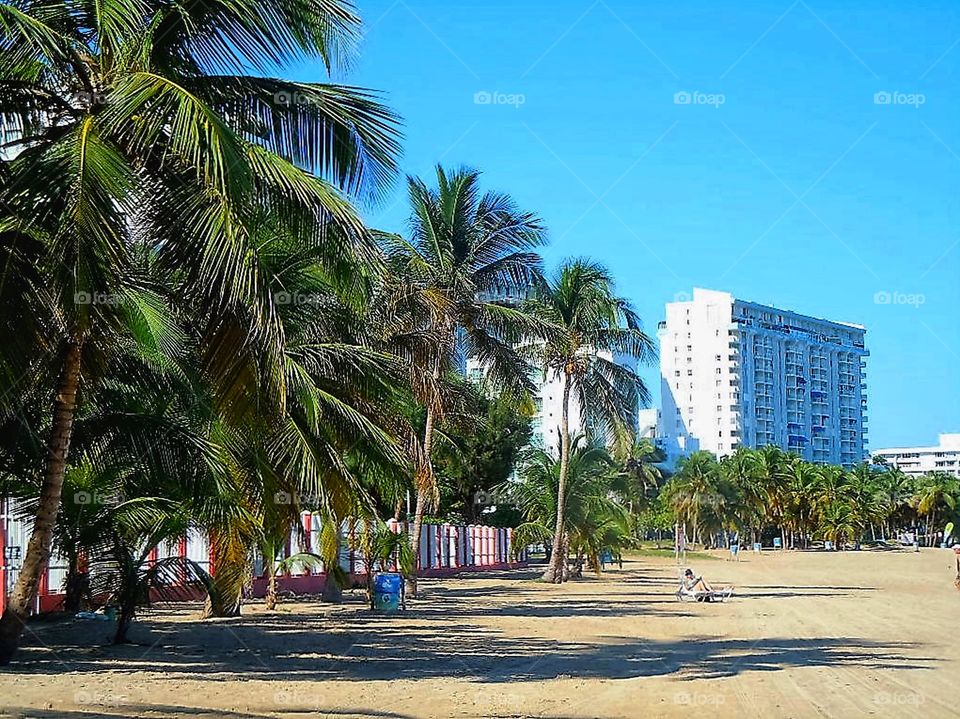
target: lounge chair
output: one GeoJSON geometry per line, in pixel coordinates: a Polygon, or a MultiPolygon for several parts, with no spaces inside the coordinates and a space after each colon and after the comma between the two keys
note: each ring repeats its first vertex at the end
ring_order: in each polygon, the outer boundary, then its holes
{"type": "Polygon", "coordinates": [[[727,587],[721,590],[712,590],[712,591],[688,589],[681,580],[680,585],[675,595],[679,601],[690,600],[701,602],[723,602],[731,597],[734,591],[733,587],[727,587]]]}

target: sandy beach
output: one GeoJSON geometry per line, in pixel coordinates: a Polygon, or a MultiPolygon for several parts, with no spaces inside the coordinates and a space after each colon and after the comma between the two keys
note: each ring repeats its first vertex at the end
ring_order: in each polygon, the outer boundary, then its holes
{"type": "Polygon", "coordinates": [[[699,559],[694,567],[714,582],[736,584],[737,595],[727,604],[680,603],[674,598],[677,570],[670,558],[641,556],[603,575],[559,587],[534,582],[535,569],[424,582],[423,596],[404,615],[382,616],[367,613],[357,592],[340,606],[290,601],[273,614],[253,603],[239,619],[199,622],[196,606],[156,609],[139,621],[132,633],[137,645],[107,647],[107,626],[96,621],[34,624],[18,664],[0,672],[0,713],[28,717],[364,717],[677,717],[704,712],[719,716],[957,716],[956,683],[960,668],[953,642],[960,597],[953,585],[954,556],[942,550],[926,550],[916,555],[910,551],[747,554],[739,562],[699,559]]]}

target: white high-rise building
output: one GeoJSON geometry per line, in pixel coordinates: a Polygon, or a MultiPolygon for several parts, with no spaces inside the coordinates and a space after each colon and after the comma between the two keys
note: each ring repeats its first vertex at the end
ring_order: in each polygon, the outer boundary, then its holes
{"type": "Polygon", "coordinates": [[[820,319],[737,299],[728,293],[696,288],[691,299],[666,304],[666,319],[659,326],[662,397],[658,438],[670,461],[696,450],[708,450],[721,457],[740,446],[759,447],[772,444],[816,462],[852,465],[865,459],[866,441],[865,327],[820,319]]]}
{"type": "Polygon", "coordinates": [[[939,444],[935,446],[917,447],[906,447],[879,449],[871,453],[875,457],[882,457],[890,465],[898,467],[906,474],[916,476],[932,472],[943,472],[960,478],[960,433],[939,434],[939,444]]]}
{"type": "MultiPolygon", "coordinates": [[[[532,431],[531,444],[559,457],[560,446],[563,392],[562,379],[557,373],[546,372],[541,368],[531,367],[531,376],[537,388],[533,398],[536,407],[531,426],[532,431]]],[[[582,415],[580,404],[575,391],[571,391],[568,420],[571,439],[587,432],[587,426],[582,415]]],[[[466,376],[476,381],[481,381],[485,371],[483,364],[472,357],[466,360],[466,376]]],[[[622,357],[615,358],[610,352],[600,351],[596,355],[634,369],[635,361],[622,357]]],[[[650,417],[641,410],[639,416],[645,420],[650,417]]],[[[648,425],[647,432],[652,431],[648,425]]],[[[650,412],[655,410],[644,410],[650,412]]]]}

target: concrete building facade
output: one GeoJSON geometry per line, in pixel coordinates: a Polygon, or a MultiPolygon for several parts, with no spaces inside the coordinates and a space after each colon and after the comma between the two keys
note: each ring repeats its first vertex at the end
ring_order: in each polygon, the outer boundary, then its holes
{"type": "Polygon", "coordinates": [[[934,472],[943,472],[960,478],[960,433],[939,434],[939,442],[936,446],[916,447],[906,447],[879,449],[872,452],[873,457],[883,458],[890,465],[898,467],[906,474],[916,476],[934,472]]]}
{"type": "Polygon", "coordinates": [[[666,304],[666,318],[659,326],[662,395],[658,439],[671,460],[697,450],[708,450],[721,457],[741,446],[758,447],[773,444],[811,461],[852,466],[865,458],[867,444],[865,327],[815,318],[734,298],[730,293],[696,288],[691,298],[666,304]]]}

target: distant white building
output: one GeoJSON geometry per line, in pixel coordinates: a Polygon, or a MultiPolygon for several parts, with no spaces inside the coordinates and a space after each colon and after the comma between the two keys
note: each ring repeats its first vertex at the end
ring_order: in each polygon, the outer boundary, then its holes
{"type": "MultiPolygon", "coordinates": [[[[536,376],[538,390],[535,399],[538,413],[534,416],[532,425],[533,433],[532,444],[559,457],[563,391],[561,377],[538,370],[536,376]]],[[[570,393],[569,416],[569,430],[572,439],[587,432],[576,391],[570,393]]],[[[601,352],[597,355],[612,361],[613,355],[608,352],[601,352]]],[[[628,364],[630,360],[618,359],[620,363],[628,364]]]]}
{"type": "Polygon", "coordinates": [[[691,299],[666,304],[666,318],[659,327],[662,396],[658,438],[671,463],[678,457],[697,450],[707,450],[721,457],[741,445],[752,447],[775,445],[815,462],[853,465],[865,459],[866,438],[865,327],[815,318],[734,298],[730,293],[695,288],[691,299]]]}
{"type": "Polygon", "coordinates": [[[637,435],[638,439],[647,438],[654,439],[659,436],[660,409],[656,408],[639,409],[638,418],[637,435]]]}
{"type": "Polygon", "coordinates": [[[872,456],[884,458],[888,464],[900,468],[905,474],[917,476],[932,472],[943,472],[960,478],[960,433],[939,434],[939,444],[935,446],[917,447],[904,447],[880,449],[874,451],[872,456]]]}
{"type": "MultiPolygon", "coordinates": [[[[532,431],[531,444],[559,457],[563,393],[561,376],[546,372],[541,368],[532,368],[531,373],[536,389],[533,399],[536,409],[531,424],[532,431]]],[[[571,440],[586,432],[585,425],[576,391],[570,393],[569,415],[568,419],[571,440]]],[[[466,376],[476,381],[482,381],[484,374],[484,365],[475,358],[471,357],[466,360],[465,372],[466,376]]],[[[656,410],[640,410],[642,416],[652,419],[652,425],[646,425],[647,435],[638,435],[654,437],[656,424],[656,410]]],[[[612,353],[600,351],[599,355],[609,360],[613,358],[612,353]]],[[[629,366],[631,360],[624,358],[615,361],[629,366]]],[[[641,423],[640,427],[641,431],[645,425],[641,423]]]]}

